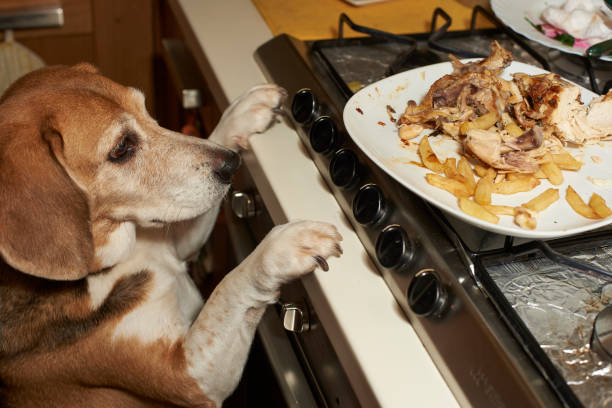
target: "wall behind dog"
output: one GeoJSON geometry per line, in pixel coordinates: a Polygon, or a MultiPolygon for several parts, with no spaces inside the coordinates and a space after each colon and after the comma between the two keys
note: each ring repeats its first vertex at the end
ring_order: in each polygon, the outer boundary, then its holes
{"type": "MultiPolygon", "coordinates": [[[[155,104],[154,93],[154,65],[155,33],[157,21],[156,12],[159,6],[159,0],[60,0],[64,13],[64,26],[57,28],[19,30],[15,31],[15,39],[41,56],[47,65],[64,64],[68,65],[83,61],[91,62],[98,67],[103,74],[122,84],[139,88],[146,94],[149,111],[153,113],[155,104]]],[[[5,3],[18,2],[18,0],[7,0],[0,3],[0,7],[5,3]]],[[[28,0],[28,3],[39,1],[43,4],[49,0],[28,0]]]]}

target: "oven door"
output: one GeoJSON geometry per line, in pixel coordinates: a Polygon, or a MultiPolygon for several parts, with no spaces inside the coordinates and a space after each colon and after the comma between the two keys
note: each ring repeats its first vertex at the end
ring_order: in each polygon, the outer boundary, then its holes
{"type": "MultiPolygon", "coordinates": [[[[317,319],[316,312],[300,280],[284,285],[278,304],[268,307],[258,327],[257,334],[262,344],[286,403],[288,407],[360,407],[352,388],[322,325],[317,319]]],[[[247,167],[243,166],[234,179],[234,188],[224,208],[235,257],[238,263],[245,259],[270,230],[274,224],[258,194],[247,167]]]]}

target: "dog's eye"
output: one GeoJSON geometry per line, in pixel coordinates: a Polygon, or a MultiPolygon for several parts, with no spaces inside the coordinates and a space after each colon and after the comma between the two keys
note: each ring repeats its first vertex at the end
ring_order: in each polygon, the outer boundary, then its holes
{"type": "Polygon", "coordinates": [[[113,162],[122,162],[126,160],[131,157],[134,152],[137,145],[137,140],[134,134],[129,133],[124,135],[120,141],[113,149],[109,154],[108,159],[113,162]]]}

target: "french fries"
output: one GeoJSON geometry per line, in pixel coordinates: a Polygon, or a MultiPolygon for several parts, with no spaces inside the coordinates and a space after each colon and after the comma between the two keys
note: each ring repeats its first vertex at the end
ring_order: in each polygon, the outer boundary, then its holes
{"type": "Polygon", "coordinates": [[[493,214],[498,215],[503,215],[514,216],[515,214],[515,207],[508,206],[502,205],[484,205],[483,207],[488,211],[493,214]]]}
{"type": "Polygon", "coordinates": [[[506,180],[509,181],[517,180],[517,179],[529,176],[529,174],[521,173],[509,173],[507,174],[506,175],[506,180]]]}
{"type": "Polygon", "coordinates": [[[435,187],[446,190],[458,198],[463,197],[469,197],[472,195],[464,183],[454,179],[445,177],[438,174],[432,173],[427,173],[426,178],[427,182],[435,187]]]}
{"type": "Polygon", "coordinates": [[[460,175],[464,177],[467,187],[473,192],[476,187],[476,183],[473,170],[466,158],[463,155],[457,165],[457,169],[460,175]]]}
{"type": "Polygon", "coordinates": [[[491,197],[494,190],[494,186],[492,181],[488,177],[483,177],[477,182],[476,187],[474,191],[474,201],[482,205],[486,205],[491,204],[491,197]]]}
{"type": "Polygon", "coordinates": [[[559,193],[558,189],[549,188],[545,191],[528,202],[521,205],[523,207],[533,211],[540,212],[547,208],[553,203],[559,199],[559,193]]]}
{"type": "Polygon", "coordinates": [[[480,116],[472,121],[462,123],[460,127],[460,135],[466,135],[470,129],[488,129],[492,126],[494,126],[499,119],[498,112],[488,112],[485,114],[480,116]]]}
{"type": "Polygon", "coordinates": [[[459,200],[459,206],[462,211],[467,214],[487,222],[497,224],[500,218],[493,214],[488,211],[482,206],[475,202],[467,198],[460,197],[459,200]]]}
{"type": "Polygon", "coordinates": [[[445,167],[438,159],[433,151],[430,146],[429,141],[427,136],[423,136],[419,144],[418,150],[422,161],[425,166],[431,170],[437,173],[444,173],[445,167]]]}
{"type": "Polygon", "coordinates": [[[557,154],[551,154],[553,162],[557,165],[557,167],[563,170],[567,170],[576,171],[580,169],[584,163],[577,160],[567,152],[557,154]]]}
{"type": "Polygon", "coordinates": [[[457,179],[458,181],[462,181],[464,180],[462,176],[461,177],[457,169],[456,163],[456,159],[454,158],[448,158],[444,163],[444,174],[449,178],[457,179]]]}
{"type": "Polygon", "coordinates": [[[515,212],[514,218],[514,222],[519,226],[524,229],[530,229],[532,230],[536,228],[537,224],[537,212],[521,207],[516,207],[515,212]]]}
{"type": "Polygon", "coordinates": [[[477,163],[475,163],[474,166],[474,170],[477,176],[482,178],[483,176],[484,178],[486,174],[487,176],[488,170],[489,168],[484,166],[477,163]]]}
{"type": "Polygon", "coordinates": [[[539,180],[532,176],[529,176],[509,181],[505,181],[494,185],[494,193],[507,195],[514,194],[520,192],[526,192],[531,190],[541,183],[539,180]]]}
{"type": "Polygon", "coordinates": [[[595,210],[585,203],[582,199],[571,186],[568,186],[566,193],[566,200],[569,204],[574,210],[576,212],[584,217],[591,219],[597,219],[601,218],[595,211],[595,210]]]}
{"type": "MultiPolygon", "coordinates": [[[[463,175],[455,164],[457,159],[453,158],[448,158],[444,164],[446,177],[453,179],[462,183],[470,194],[471,195],[474,193],[475,181],[472,174],[467,172],[464,163],[462,166],[463,171],[466,173],[466,176],[463,175]],[[471,176],[471,179],[468,178],[471,176]]],[[[471,168],[468,163],[467,165],[471,173],[471,168]]]]}
{"type": "Polygon", "coordinates": [[[524,132],[524,130],[520,128],[508,113],[503,113],[501,119],[501,121],[503,125],[504,130],[508,132],[508,134],[512,136],[513,137],[517,137],[521,136],[524,132]]]}
{"type": "Polygon", "coordinates": [[[493,181],[494,184],[498,184],[502,182],[506,179],[506,174],[504,173],[497,173],[493,181]]]}
{"type": "Polygon", "coordinates": [[[547,179],[547,177],[545,173],[543,172],[541,168],[538,171],[532,175],[538,179],[547,179]]]}
{"type": "Polygon", "coordinates": [[[488,167],[487,167],[477,164],[474,165],[474,170],[478,176],[482,178],[485,177],[489,178],[493,181],[495,178],[497,173],[494,168],[488,167]]]}
{"type": "Polygon", "coordinates": [[[522,135],[524,132],[516,123],[512,122],[506,124],[504,128],[510,135],[514,137],[518,137],[522,135]]]}
{"type": "MultiPolygon", "coordinates": [[[[540,179],[546,179],[556,187],[564,182],[562,170],[578,171],[584,164],[567,152],[553,154],[546,153],[540,163],[540,169],[535,173],[501,172],[480,162],[471,164],[466,156],[461,156],[459,160],[450,158],[443,162],[438,159],[430,146],[428,137],[424,135],[419,144],[418,151],[422,162],[422,166],[434,172],[426,174],[426,181],[433,186],[451,193],[458,199],[458,206],[464,213],[484,221],[497,224],[500,216],[512,216],[515,223],[523,229],[536,229],[538,215],[560,199],[559,188],[550,188],[517,207],[493,204],[493,194],[509,195],[532,190],[540,184],[540,179]]],[[[601,196],[593,193],[587,205],[571,186],[568,186],[565,198],[572,209],[582,216],[591,219],[600,219],[612,216],[612,210],[601,196]]],[[[480,126],[493,126],[498,119],[497,114],[486,114],[473,121],[462,124],[471,128],[481,128],[480,126]]],[[[519,135],[524,132],[516,123],[503,121],[505,128],[511,135],[519,135]]],[[[461,133],[466,130],[462,127],[461,133]]]]}
{"type": "Polygon", "coordinates": [[[589,205],[595,212],[600,218],[606,218],[612,215],[612,210],[607,206],[605,201],[599,194],[593,193],[589,201],[589,205]]]}
{"type": "Polygon", "coordinates": [[[559,167],[555,163],[551,154],[547,153],[544,157],[544,162],[540,163],[540,168],[552,185],[559,185],[563,183],[563,176],[559,167]]]}
{"type": "Polygon", "coordinates": [[[487,171],[487,172],[484,176],[484,178],[487,178],[493,181],[495,180],[497,176],[497,172],[496,170],[492,168],[488,168],[487,171]]]}
{"type": "Polygon", "coordinates": [[[460,126],[454,123],[449,122],[445,122],[443,123],[442,124],[442,128],[444,132],[450,135],[455,138],[459,138],[459,134],[460,126]]]}

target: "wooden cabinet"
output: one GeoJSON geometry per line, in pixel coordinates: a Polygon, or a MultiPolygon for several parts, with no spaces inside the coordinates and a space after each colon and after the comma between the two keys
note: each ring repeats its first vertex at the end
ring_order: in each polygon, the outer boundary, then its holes
{"type": "MultiPolygon", "coordinates": [[[[15,39],[41,56],[47,65],[63,64],[69,65],[84,61],[92,63],[98,67],[103,74],[122,84],[139,88],[145,93],[149,110],[153,113],[155,105],[154,84],[154,37],[157,0],[60,0],[64,13],[64,26],[55,28],[15,30],[15,39]]],[[[46,0],[28,0],[27,3],[44,2],[46,0]]]]}
{"type": "MultiPolygon", "coordinates": [[[[166,0],[0,0],[0,10],[38,4],[61,3],[64,14],[64,23],[62,27],[18,30],[14,31],[15,39],[39,55],[47,65],[70,65],[84,61],[92,63],[98,67],[104,75],[122,84],[140,89],[145,93],[149,112],[165,127],[179,131],[194,113],[182,111],[167,69],[162,58],[161,38],[182,38],[181,31],[166,0]]],[[[204,87],[202,94],[204,98],[203,105],[198,114],[204,136],[210,133],[220,118],[220,113],[214,103],[209,91],[204,87]]]]}
{"type": "Polygon", "coordinates": [[[156,71],[156,94],[158,95],[156,115],[160,124],[174,130],[179,130],[187,123],[192,122],[196,117],[201,136],[206,137],[211,133],[221,117],[221,113],[210,91],[207,79],[203,75],[192,52],[187,46],[183,28],[176,17],[168,0],[159,0],[156,29],[156,38],[155,42],[157,59],[155,67],[156,71]],[[202,102],[201,107],[185,111],[181,106],[181,102],[178,96],[177,84],[172,82],[172,76],[167,63],[161,56],[166,53],[163,48],[163,40],[182,43],[186,52],[190,54],[188,59],[192,62],[193,68],[186,71],[199,78],[190,78],[192,83],[198,83],[202,102]]]}

